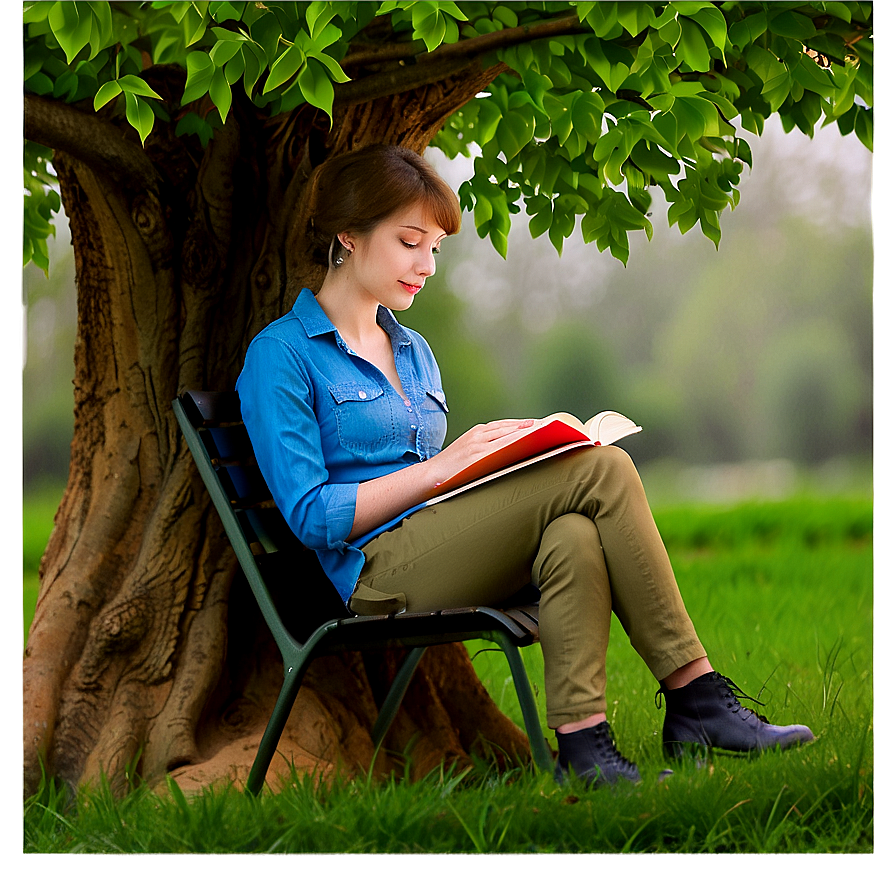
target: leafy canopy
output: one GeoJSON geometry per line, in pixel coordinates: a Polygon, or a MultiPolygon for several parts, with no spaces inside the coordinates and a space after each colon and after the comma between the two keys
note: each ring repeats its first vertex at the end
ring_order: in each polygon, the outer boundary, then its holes
{"type": "MultiPolygon", "coordinates": [[[[752,158],[743,131],[761,134],[766,119],[777,112],[786,130],[797,128],[811,137],[816,126],[835,122],[843,134],[853,132],[872,149],[872,2],[439,2],[383,2],[41,2],[24,4],[25,91],[105,114],[121,110],[143,144],[158,120],[175,121],[177,135],[206,144],[231,116],[236,92],[272,117],[308,103],[330,119],[341,102],[358,101],[357,87],[381,96],[386,75],[399,85],[455,58],[505,66],[489,87],[450,118],[432,143],[450,156],[476,154],[473,176],[460,188],[463,207],[473,210],[476,230],[505,255],[511,215],[525,211],[533,237],[546,232],[559,253],[579,221],[584,239],[625,262],[629,252],[628,231],[653,231],[648,212],[654,194],[663,194],[670,223],[685,232],[699,223],[704,234],[718,246],[721,210],[737,206],[739,175],[752,158]],[[178,102],[165,101],[148,83],[148,67],[174,64],[186,69],[185,89],[178,102]]],[[[25,260],[47,269],[46,242],[59,201],[52,189],[51,150],[25,144],[25,260]]]]}

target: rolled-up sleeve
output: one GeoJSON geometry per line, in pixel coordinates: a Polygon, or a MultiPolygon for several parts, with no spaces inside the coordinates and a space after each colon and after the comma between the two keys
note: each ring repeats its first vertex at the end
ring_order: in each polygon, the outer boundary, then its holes
{"type": "Polygon", "coordinates": [[[250,345],[237,386],[241,401],[243,417],[261,471],[279,508],[293,531],[303,544],[315,550],[344,550],[354,521],[358,483],[330,483],[324,460],[319,426],[314,409],[314,391],[302,358],[293,347],[275,336],[260,336],[250,345]]]}

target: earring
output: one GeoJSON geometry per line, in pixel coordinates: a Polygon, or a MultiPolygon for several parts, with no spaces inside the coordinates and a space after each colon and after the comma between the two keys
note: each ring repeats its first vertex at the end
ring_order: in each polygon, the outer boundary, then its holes
{"type": "Polygon", "coordinates": [[[347,248],[340,242],[338,247],[347,253],[345,256],[341,255],[336,255],[337,237],[334,236],[330,246],[329,257],[332,266],[337,267],[341,266],[347,257],[351,255],[352,250],[347,248]]]}

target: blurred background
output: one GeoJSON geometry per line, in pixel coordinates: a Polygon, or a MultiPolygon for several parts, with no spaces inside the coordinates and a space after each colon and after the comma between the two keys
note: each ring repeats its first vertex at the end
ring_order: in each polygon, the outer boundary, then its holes
{"type": "MultiPolygon", "coordinates": [[[[871,156],[853,135],[842,137],[834,127],[820,130],[812,140],[797,132],[785,134],[773,119],[761,138],[750,136],[755,170],[743,173],[739,208],[724,213],[719,251],[696,229],[684,235],[668,227],[661,194],[654,199],[652,242],[635,233],[627,266],[572,237],[559,257],[546,236],[532,241],[524,215],[514,219],[506,262],[476,231],[470,214],[461,233],[443,243],[436,274],[400,321],[424,333],[439,359],[450,409],[449,439],[476,423],[502,417],[529,417],[567,410],[584,420],[605,408],[621,411],[645,428],[623,444],[638,464],[653,503],[781,498],[800,491],[871,494],[872,468],[872,309],[871,156]]],[[[61,496],[67,475],[72,424],[72,385],[76,314],[74,267],[67,221],[59,216],[48,278],[32,266],[24,271],[25,345],[23,380],[24,495],[61,496]]],[[[434,150],[428,156],[455,189],[472,172],[471,160],[449,160],[434,150]]]]}

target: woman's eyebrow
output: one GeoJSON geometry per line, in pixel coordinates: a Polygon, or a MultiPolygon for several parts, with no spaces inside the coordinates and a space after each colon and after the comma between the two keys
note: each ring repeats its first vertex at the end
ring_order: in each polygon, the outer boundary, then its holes
{"type": "MultiPolygon", "coordinates": [[[[405,229],[409,229],[414,230],[424,235],[430,233],[427,229],[414,225],[400,225],[405,229]]],[[[448,234],[443,233],[442,236],[446,236],[448,234]]]]}

